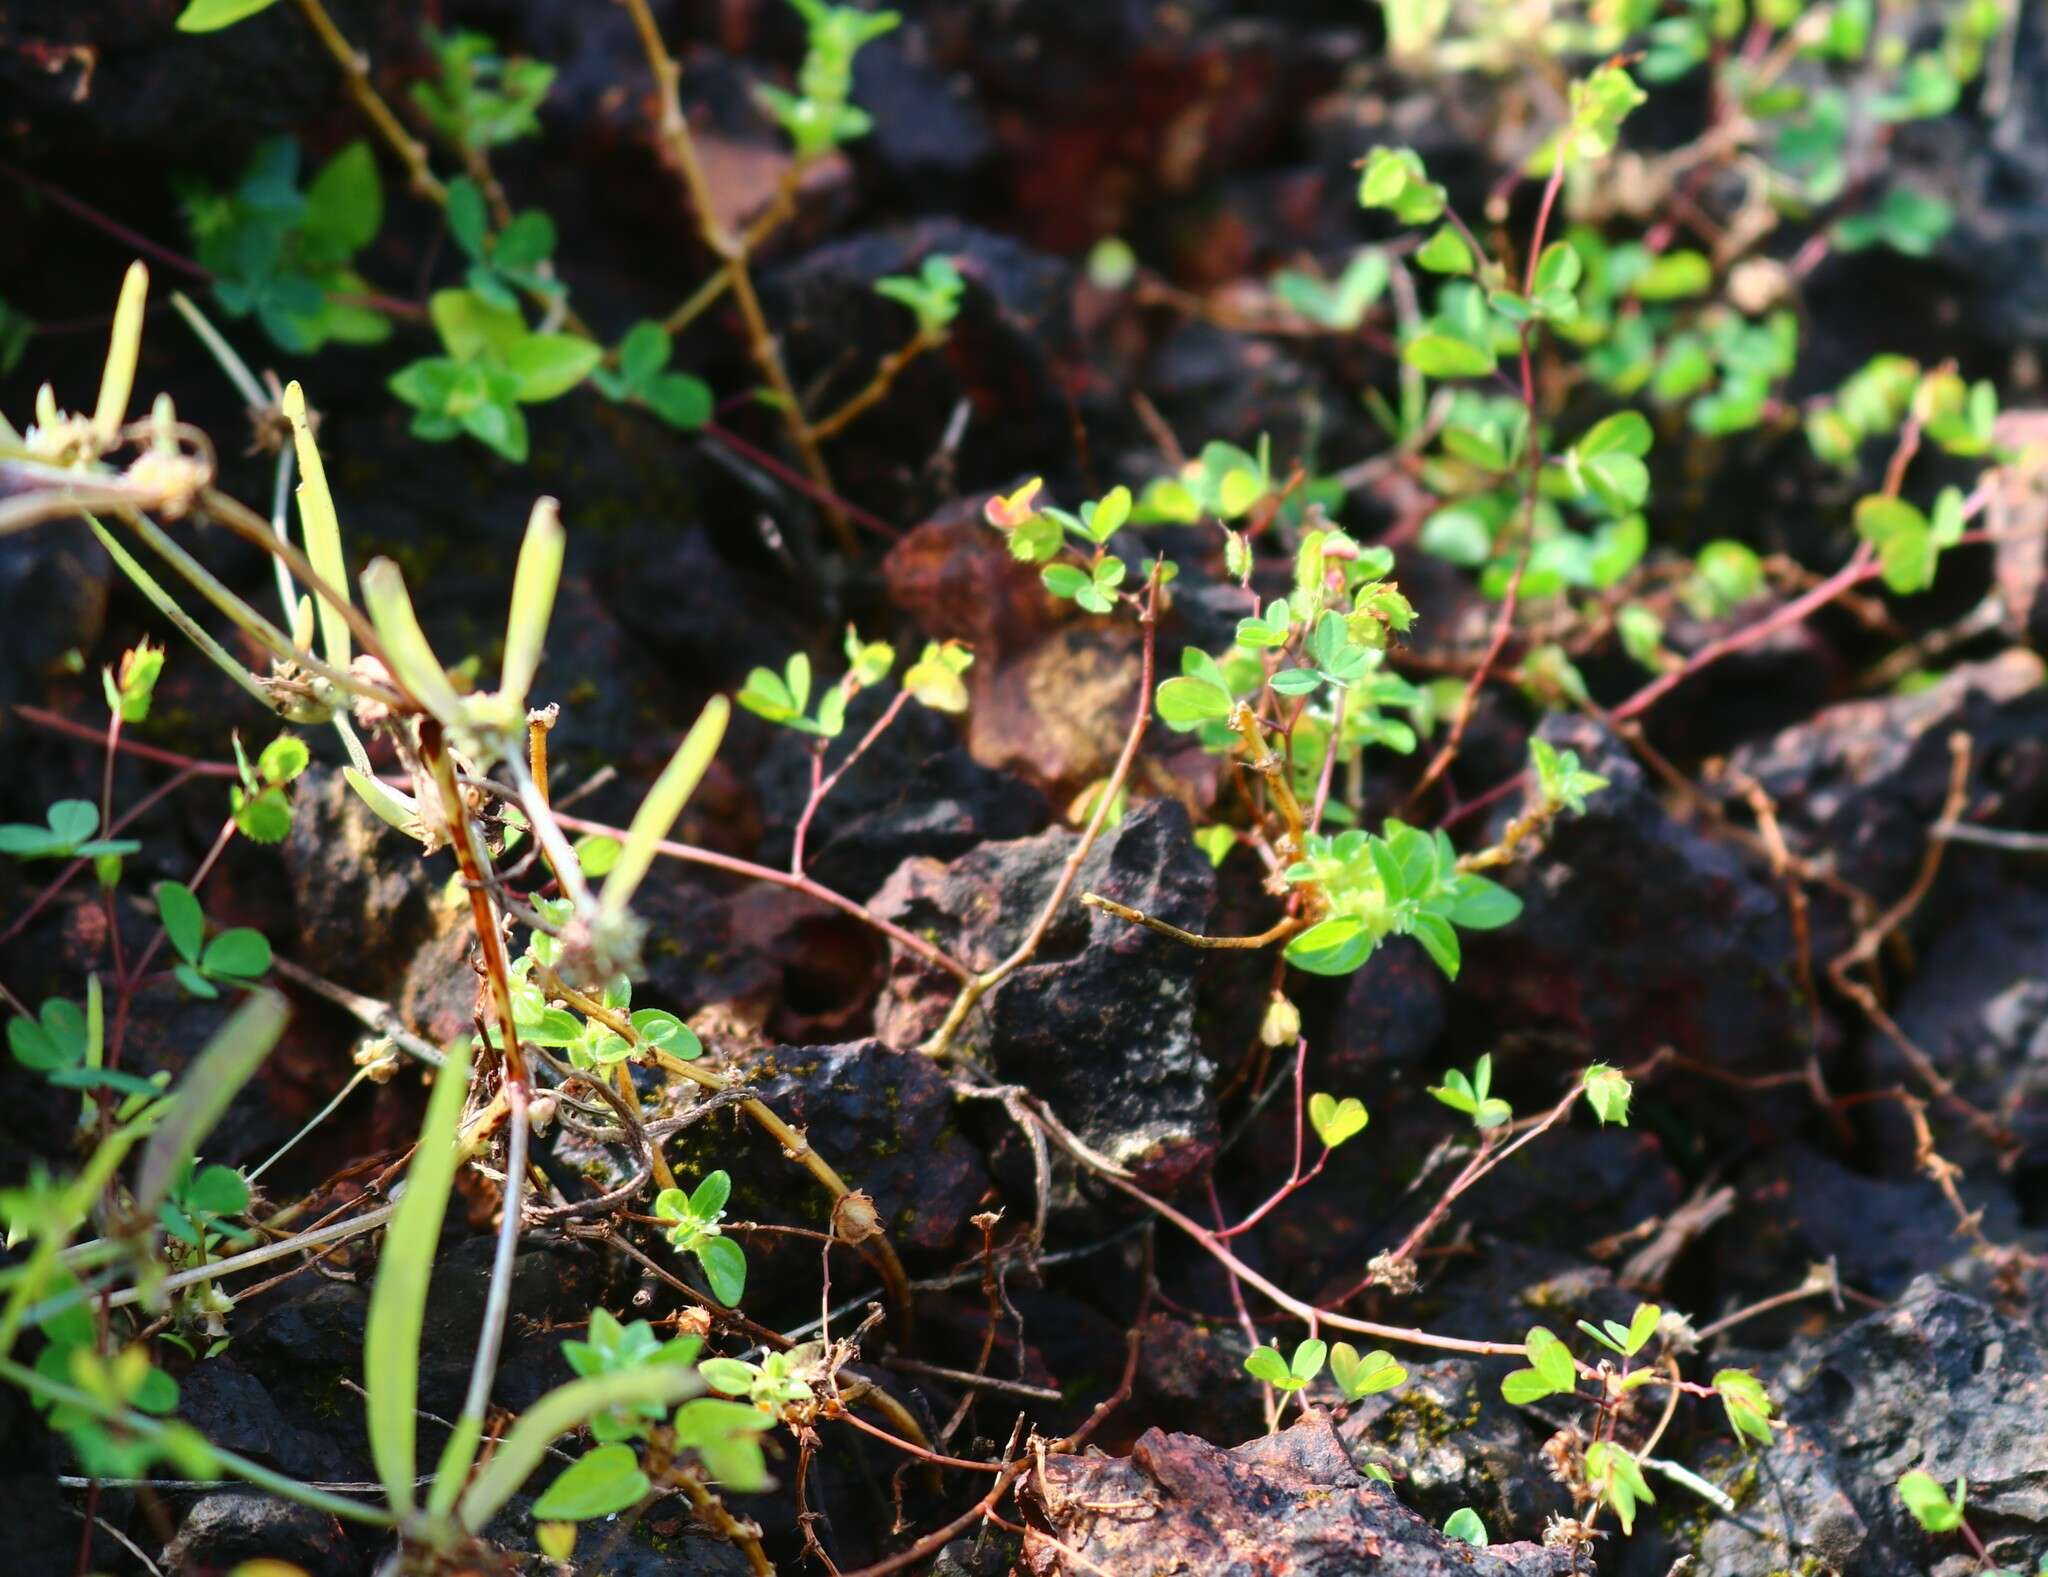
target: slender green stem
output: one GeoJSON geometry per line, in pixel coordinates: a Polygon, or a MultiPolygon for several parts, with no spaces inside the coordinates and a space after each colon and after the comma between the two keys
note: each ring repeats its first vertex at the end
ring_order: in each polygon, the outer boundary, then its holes
{"type": "MultiPolygon", "coordinates": [[[[220,1466],[235,1477],[287,1499],[343,1519],[385,1528],[396,1526],[388,1510],[327,1493],[273,1471],[238,1454],[209,1444],[208,1452],[220,1466]]],[[[51,1403],[82,1411],[146,1441],[161,1442],[173,1439],[173,1425],[107,1403],[83,1391],[51,1380],[31,1368],[0,1358],[0,1377],[51,1403]]]]}

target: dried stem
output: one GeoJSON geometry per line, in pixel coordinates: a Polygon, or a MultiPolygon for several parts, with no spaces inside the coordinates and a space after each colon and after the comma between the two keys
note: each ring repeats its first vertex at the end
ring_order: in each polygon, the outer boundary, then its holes
{"type": "Polygon", "coordinates": [[[343,73],[346,89],[386,145],[406,167],[412,188],[417,194],[441,207],[447,204],[447,188],[431,173],[425,146],[407,131],[371,81],[365,56],[351,46],[319,0],[294,0],[294,4],[343,73]]]}
{"type": "MultiPolygon", "coordinates": [[[[714,194],[680,101],[680,70],[664,43],[647,0],[624,0],[656,84],[659,101],[657,130],[667,144],[687,192],[704,243],[718,258],[745,327],[749,352],[783,414],[793,444],[811,482],[827,496],[834,496],[830,473],[785,369],[777,341],[765,318],[749,272],[747,237],[731,233],[719,215],[714,194]]],[[[850,521],[836,501],[823,504],[828,520],[846,554],[856,554],[859,545],[850,521]]]]}
{"type": "Polygon", "coordinates": [[[898,377],[925,351],[936,347],[944,341],[944,333],[921,328],[908,341],[883,357],[869,383],[829,414],[810,426],[812,438],[822,442],[835,436],[868,410],[885,399],[898,377]]]}

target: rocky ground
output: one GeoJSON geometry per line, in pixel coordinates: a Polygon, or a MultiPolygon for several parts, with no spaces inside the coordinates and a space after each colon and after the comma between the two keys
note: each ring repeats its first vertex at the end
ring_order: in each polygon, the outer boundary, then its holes
{"type": "MultiPolygon", "coordinates": [[[[1314,1086],[1364,1099],[1372,1127],[1238,1252],[1301,1297],[1336,1295],[1426,1210],[1446,1114],[1425,1087],[1490,1050],[1502,1095],[1538,1111],[1590,1060],[1644,1068],[1629,1128],[1561,1125],[1461,1200],[1414,1293],[1368,1292],[1352,1312],[1478,1340],[1618,1316],[1652,1298],[1704,1330],[1825,1270],[1833,1294],[1793,1300],[1705,1339],[1690,1369],[1754,1368],[1789,1426],[1745,1454],[1716,1408],[1687,1406],[1659,1450],[1719,1488],[1727,1511],[1662,1480],[1634,1533],[1577,1556],[1539,1541],[1573,1505],[1542,1451],[1561,1419],[1499,1400],[1506,1359],[1413,1356],[1404,1388],[1345,1407],[1325,1382],[1310,1416],[1268,1438],[1227,1280],[1211,1258],[1057,1156],[917,1051],[952,999],[950,979],[849,916],[786,890],[664,861],[640,899],[655,938],[635,1002],[669,1007],[872,1197],[919,1291],[917,1348],[865,1371],[932,1426],[960,1400],[929,1365],[1014,1378],[1034,1399],[983,1395],[951,1449],[994,1456],[1020,1413],[1057,1438],[1115,1393],[1136,1331],[1132,1389],[1079,1453],[1050,1457],[1003,1515],[932,1550],[929,1571],[1884,1576],[1981,1570],[1961,1543],[1921,1533],[1893,1491],[1908,1468],[1969,1481],[1972,1525],[2004,1566],[2031,1573],[2048,1549],[2048,891],[2040,852],[1956,842],[1921,883],[1960,733],[1969,740],[1965,819],[1994,831],[2048,828],[2048,578],[2032,547],[1959,550],[1932,595],[1873,626],[1836,608],[1679,686],[1633,736],[1489,690],[1449,780],[1460,804],[1514,776],[1535,730],[1611,783],[1500,874],[1527,905],[1516,925],[1473,940],[1455,986],[1400,940],[1347,980],[1296,980],[1314,1086]],[[1912,694],[1865,682],[1891,651],[1987,602],[1993,610],[1912,694]],[[1828,972],[1870,922],[1850,889],[1884,909],[1915,898],[1882,952],[1878,1014],[1828,972]],[[1927,1088],[1902,1039],[2010,1142],[1934,1099],[1924,1136],[1890,1090],[1927,1088]],[[993,1326],[981,1259],[1044,1212],[1044,1257],[1009,1261],[993,1326]],[[1470,1506],[1496,1541],[1479,1551],[1437,1531],[1470,1506]]],[[[876,129],[823,172],[758,271],[797,383],[833,405],[902,337],[871,282],[943,250],[970,281],[955,333],[834,449],[837,486],[886,527],[841,554],[803,498],[737,452],[583,397],[538,409],[530,465],[412,439],[383,381],[408,351],[329,349],[303,368],[353,552],[401,559],[443,654],[486,648],[532,497],[562,498],[571,554],[540,689],[565,707],[554,750],[564,783],[615,766],[576,810],[620,822],[705,698],[802,647],[835,672],[839,635],[974,643],[964,720],[911,708],[829,799],[809,835],[811,875],[978,969],[1000,960],[1030,927],[1077,837],[1065,810],[1115,759],[1137,691],[1136,636],[1074,617],[980,520],[983,500],[1036,474],[1069,500],[1161,472],[1159,432],[1356,460],[1383,447],[1358,394],[1386,365],[1361,343],[1254,335],[1089,280],[1087,248],[1121,234],[1173,290],[1204,296],[1302,255],[1341,256],[1358,240],[1352,162],[1377,141],[1412,142],[1454,187],[1480,193],[1497,168],[1483,91],[1395,74],[1357,0],[921,3],[862,58],[855,91],[876,129]]],[[[230,177],[265,133],[328,148],[356,134],[352,106],[289,6],[202,43],[170,34],[164,3],[10,6],[0,22],[0,297],[46,324],[0,392],[18,422],[43,378],[83,402],[128,244],[15,181],[21,174],[178,246],[177,176],[230,177]]],[[[1287,1175],[1295,1137],[1287,1102],[1248,1102],[1271,955],[1206,954],[1073,905],[966,1030],[974,1065],[1043,1098],[1083,1141],[1192,1214],[1248,1212],[1287,1175]]],[[[1901,148],[1946,184],[1960,224],[1933,257],[1836,257],[1807,289],[1813,388],[1882,350],[1956,359],[2026,406],[2048,339],[2048,35],[2023,23],[2002,114],[1901,148]]],[[[708,266],[650,133],[627,15],[605,4],[448,2],[438,13],[561,66],[541,139],[507,151],[502,179],[555,216],[581,310],[607,326],[666,311],[708,266]]],[[[436,1039],[467,1030],[474,982],[442,862],[421,863],[344,792],[323,740],[281,848],[231,847],[207,905],[436,1039]]],[[[220,1356],[173,1364],[184,1416],[221,1444],[317,1482],[370,1478],[357,1383],[371,1250],[361,1246],[242,1303],[220,1356]]],[[[0,820],[98,789],[102,752],[15,711],[22,704],[103,727],[98,674],[154,617],[71,523],[0,537],[0,820]]],[[[1192,931],[1256,931],[1273,912],[1247,856],[1211,868],[1188,834],[1219,793],[1215,762],[1154,728],[1124,818],[1087,857],[1081,885],[1192,931]]],[[[262,1554],[325,1577],[369,1571],[375,1551],[329,1518],[235,1489],[104,1489],[96,1513],[169,1573],[215,1574],[262,1554]]],[[[1842,500],[1794,437],[1724,447],[1714,475],[1660,475],[1655,529],[1677,546],[1728,531],[1826,574],[1843,555],[1842,500]]],[[[779,166],[744,80],[796,59],[798,30],[771,0],[659,7],[735,214],[764,202],[779,166]]],[[[535,1239],[521,1253],[497,1402],[514,1411],[566,1376],[558,1332],[592,1307],[671,1312],[662,1284],[594,1245],[535,1239]]],[[[834,1563],[850,1572],[950,1523],[982,1486],[924,1478],[845,1430],[826,1434],[811,1487],[834,1563]]],[[[741,717],[678,836],[780,867],[808,787],[806,741],[741,717]]],[[[77,887],[15,927],[49,871],[0,864],[0,981],[28,1002],[77,987],[116,922],[138,948],[155,927],[77,887]]],[[[216,1133],[208,1157],[245,1166],[272,1152],[340,1087],[354,1026],[306,994],[283,1044],[216,1133]]],[[[14,1571],[73,1571],[81,1530],[63,1449],[13,1391],[0,1392],[0,1497],[14,1571]]],[[[270,1200],[346,1198],[356,1170],[411,1143],[422,1094],[405,1076],[358,1095],[264,1181],[270,1200]]],[[[419,1406],[452,1417],[481,1315],[491,1201],[451,1213],[425,1341],[419,1406]]],[[[267,501],[270,460],[241,455],[239,401],[168,312],[153,314],[139,381],[220,439],[226,489],[267,501]]],[[[820,1197],[761,1134],[720,1113],[671,1146],[677,1172],[726,1166],[751,1221],[822,1227],[820,1197]]],[[[147,742],[211,761],[265,724],[175,644],[147,742]]],[[[64,1158],[74,1098],[0,1065],[0,1182],[64,1158]]],[[[167,794],[137,823],[132,885],[186,875],[224,814],[217,783],[167,794]]],[[[747,1564],[671,1504],[584,1570],[724,1574],[747,1564]]],[[[1464,577],[1404,553],[1420,676],[1491,617],[1464,577]]],[[[819,1312],[815,1245],[766,1237],[751,1246],[750,1319],[788,1330],[819,1312]]],[[[226,1011],[163,988],[138,1003],[129,1065],[179,1069],[226,1011]]],[[[1242,606],[1192,570],[1160,633],[1161,662],[1225,644],[1242,606]]],[[[421,63],[410,6],[362,0],[334,13],[398,80],[421,63]]],[[[396,201],[374,266],[403,295],[437,267],[434,216],[396,201]]],[[[677,358],[727,396],[752,383],[731,316],[711,312],[678,341],[677,358]]],[[[790,1498],[742,1499],[784,1570],[806,1570],[790,1498]]],[[[213,530],[200,543],[225,580],[261,592],[262,558],[213,530]]],[[[1399,808],[1421,763],[1374,755],[1370,820],[1399,808]]],[[[1361,490],[1342,517],[1366,541],[1394,523],[1400,500],[1361,490]]],[[[776,448],[775,415],[743,402],[720,418],[753,447],[776,448]]],[[[111,791],[131,806],[170,774],[124,754],[111,791]]],[[[90,1570],[141,1571],[132,1549],[95,1535],[90,1570]]],[[[1510,797],[1453,829],[1477,844],[1520,808],[1510,797]]],[[[1613,705],[1635,681],[1590,659],[1594,700],[1613,705]]],[[[569,1179],[595,1163],[566,1138],[547,1164],[569,1179]]]]}

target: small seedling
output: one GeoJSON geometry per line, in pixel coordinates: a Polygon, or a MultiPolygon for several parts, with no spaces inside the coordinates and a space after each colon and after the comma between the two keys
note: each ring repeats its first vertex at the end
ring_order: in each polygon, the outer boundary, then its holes
{"type": "Polygon", "coordinates": [[[723,1357],[705,1359],[699,1366],[699,1373],[712,1390],[726,1396],[740,1398],[773,1415],[780,1416],[783,1409],[809,1402],[813,1395],[812,1377],[817,1374],[824,1349],[817,1343],[809,1343],[788,1350],[766,1353],[759,1364],[723,1357]]]}
{"type": "MultiPolygon", "coordinates": [[[[672,1365],[686,1367],[695,1361],[702,1344],[696,1337],[684,1336],[661,1342],[646,1319],[623,1324],[603,1308],[594,1308],[590,1316],[587,1339],[565,1341],[562,1345],[563,1356],[577,1376],[587,1378],[637,1371],[651,1366],[672,1365]]],[[[644,1437],[653,1423],[660,1421],[665,1410],[661,1403],[644,1401],[613,1408],[590,1419],[592,1437],[604,1445],[644,1437]]]]}
{"type": "Polygon", "coordinates": [[[1769,1420],[1774,1406],[1757,1377],[1747,1370],[1723,1369],[1714,1374],[1712,1383],[1722,1402],[1730,1425],[1739,1440],[1769,1447],[1773,1438],[1769,1420]]]}
{"type": "Polygon", "coordinates": [[[327,343],[371,344],[389,337],[393,325],[384,313],[361,303],[373,288],[353,267],[354,257],[374,240],[383,222],[383,195],[375,158],[367,142],[352,142],[325,164],[302,193],[299,188],[300,151],[291,137],[278,137],[259,144],[239,184],[230,192],[216,192],[197,182],[186,182],[181,194],[198,261],[212,274],[215,299],[230,318],[255,317],[279,348],[305,354],[327,343]]]}
{"type": "Polygon", "coordinates": [[[189,887],[177,882],[162,882],[155,888],[161,924],[180,961],[173,966],[173,975],[186,991],[203,998],[218,997],[220,985],[251,987],[271,968],[271,946],[259,931],[245,926],[222,930],[209,941],[206,937],[207,921],[198,900],[189,887]]]}
{"type": "Polygon", "coordinates": [[[663,1189],[656,1199],[654,1214],[670,1224],[666,1236],[678,1250],[695,1256],[714,1294],[728,1307],[736,1306],[743,1295],[746,1277],[745,1254],[738,1244],[721,1234],[720,1226],[731,1190],[730,1176],[722,1169],[708,1173],[690,1195],[679,1188],[663,1189]]]}
{"type": "Polygon", "coordinates": [[[1361,1356],[1351,1344],[1339,1341],[1330,1348],[1329,1363],[1331,1375],[1346,1401],[1354,1402],[1399,1387],[1407,1378],[1407,1370],[1386,1350],[1374,1350],[1361,1356]]]}
{"type": "Polygon", "coordinates": [[[1656,1333],[1663,1313],[1659,1306],[1641,1303],[1626,1326],[1614,1320],[1604,1320],[1599,1328],[1584,1320],[1576,1322],[1579,1330],[1625,1359],[1635,1357],[1656,1333]]]}
{"type": "Polygon", "coordinates": [[[1334,1149],[1365,1130],[1370,1116],[1363,1103],[1356,1097],[1346,1097],[1340,1100],[1326,1093],[1318,1092],[1310,1097],[1307,1108],[1310,1124],[1326,1148],[1334,1149]]]}
{"type": "Polygon", "coordinates": [[[242,750],[239,735],[231,736],[241,782],[230,786],[231,812],[238,831],[253,842],[269,845],[283,841],[292,825],[292,805],[284,787],[303,773],[311,760],[307,745],[295,735],[285,733],[263,748],[253,769],[242,750]]]}
{"type": "Polygon", "coordinates": [[[1586,1483],[1599,1499],[1613,1509],[1625,1535],[1631,1532],[1639,1503],[1655,1503],[1655,1497],[1649,1488],[1637,1459],[1621,1446],[1602,1440],[1588,1445],[1585,1452],[1586,1483]]]}
{"type": "Polygon", "coordinates": [[[944,338],[957,313],[965,282],[952,258],[943,254],[926,258],[917,275],[895,275],[883,277],[874,286],[876,293],[907,308],[915,316],[919,338],[934,343],[944,338]]]}
{"type": "Polygon", "coordinates": [[[1553,1395],[1574,1393],[1577,1386],[1577,1366],[1567,1346],[1545,1327],[1531,1327],[1524,1339],[1529,1366],[1504,1377],[1501,1389],[1503,1398],[1514,1405],[1526,1405],[1553,1395]]]}
{"type": "Polygon", "coordinates": [[[1256,1379],[1284,1394],[1303,1393],[1323,1370],[1328,1349],[1322,1339],[1308,1338],[1297,1344],[1291,1359],[1283,1358],[1277,1349],[1263,1345],[1253,1349],[1244,1364],[1245,1371],[1256,1379]]]}
{"type": "Polygon", "coordinates": [[[1489,1547],[1489,1537],[1483,1522],[1475,1510],[1469,1507],[1460,1507],[1445,1520],[1442,1531],[1447,1538],[1479,1548],[1489,1547]]]}
{"type": "Polygon", "coordinates": [[[1481,1055],[1470,1078],[1456,1068],[1446,1072],[1443,1085],[1430,1088],[1429,1093],[1445,1105],[1470,1117],[1475,1128],[1485,1131],[1501,1127],[1512,1119],[1513,1111],[1509,1103],[1491,1095],[1492,1062],[1490,1053],[1481,1055]]]}
{"type": "Polygon", "coordinates": [[[100,827],[100,809],[88,800],[69,799],[56,802],[47,809],[45,826],[24,823],[0,825],[0,852],[22,860],[120,857],[139,851],[141,844],[134,840],[97,838],[100,827]]]}
{"type": "Polygon", "coordinates": [[[684,430],[700,429],[714,412],[710,387],[691,375],[666,370],[673,351],[670,335],[657,323],[644,320],[630,329],[619,345],[616,371],[602,365],[593,369],[590,380],[609,400],[641,404],[670,426],[684,430]]]}
{"type": "Polygon", "coordinates": [[[797,78],[798,91],[794,94],[767,84],[756,85],[756,95],[789,135],[798,162],[808,162],[865,135],[872,126],[871,117],[850,102],[854,56],[864,45],[896,29],[902,18],[894,11],[871,12],[822,0],[789,0],[807,25],[808,49],[797,78]]]}
{"type": "Polygon", "coordinates": [[[440,70],[440,80],[413,83],[411,92],[414,103],[442,136],[457,147],[480,152],[540,134],[537,112],[557,74],[554,67],[541,61],[503,57],[490,37],[467,29],[444,33],[429,28],[426,37],[440,70]]]}
{"type": "Polygon", "coordinates": [[[1594,1064],[1586,1070],[1582,1080],[1588,1103],[1602,1125],[1612,1123],[1627,1127],[1632,1088],[1627,1078],[1619,1070],[1604,1064],[1594,1064]]]}

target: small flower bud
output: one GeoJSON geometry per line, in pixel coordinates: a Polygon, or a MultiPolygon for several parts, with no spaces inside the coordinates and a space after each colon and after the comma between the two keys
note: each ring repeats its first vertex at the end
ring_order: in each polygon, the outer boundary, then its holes
{"type": "Polygon", "coordinates": [[[1301,1025],[1299,1010],[1286,995],[1276,991],[1269,1000],[1260,1028],[1260,1040],[1266,1046],[1276,1048],[1293,1045],[1300,1035],[1301,1025]]]}

